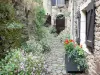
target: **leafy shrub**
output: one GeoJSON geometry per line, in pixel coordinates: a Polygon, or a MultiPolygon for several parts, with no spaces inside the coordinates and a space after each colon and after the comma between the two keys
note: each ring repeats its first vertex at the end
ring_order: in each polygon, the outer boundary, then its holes
{"type": "Polygon", "coordinates": [[[28,41],[27,42],[28,50],[27,48],[28,52],[34,52],[32,53],[38,52],[39,53],[44,52],[42,53],[47,52],[51,50],[51,47],[50,47],[52,43],[52,39],[54,38],[52,34],[50,34],[49,28],[44,27],[40,28],[43,30],[42,34],[43,32],[42,36],[44,37],[39,40],[35,40],[35,38],[32,39],[28,41]]]}
{"type": "Polygon", "coordinates": [[[1,26],[5,26],[3,25],[9,22],[13,22],[11,21],[15,20],[15,12],[13,6],[9,3],[5,3],[1,2],[0,5],[0,22],[1,26]]]}
{"type": "Polygon", "coordinates": [[[28,41],[27,42],[28,49],[27,47],[26,52],[27,52],[40,53],[43,51],[42,45],[37,41],[33,39],[28,41]]]}
{"type": "Polygon", "coordinates": [[[3,2],[0,2],[0,36],[1,40],[0,38],[1,43],[0,50],[0,58],[6,57],[5,56],[9,51],[10,48],[20,47],[21,45],[21,38],[22,40],[21,35],[21,30],[23,26],[22,24],[18,23],[15,17],[15,11],[12,4],[8,2],[8,3],[4,1],[5,2],[1,1],[3,2]]]}
{"type": "Polygon", "coordinates": [[[6,59],[2,59],[2,61],[0,63],[0,74],[3,75],[17,75],[15,74],[20,75],[24,75],[22,74],[31,75],[33,73],[36,75],[41,75],[43,67],[43,57],[41,55],[37,56],[34,56],[32,53],[28,54],[23,51],[20,50],[22,49],[14,49],[13,51],[8,54],[5,58],[6,59]]]}
{"type": "Polygon", "coordinates": [[[14,48],[22,46],[21,45],[22,36],[21,38],[22,33],[21,35],[22,29],[21,31],[22,25],[23,24],[12,22],[14,23],[11,23],[7,24],[6,28],[2,29],[0,29],[1,45],[2,44],[0,48],[1,48],[0,53],[3,53],[1,54],[0,55],[0,57],[6,56],[5,55],[10,48],[14,48]]]}
{"type": "Polygon", "coordinates": [[[67,32],[66,28],[65,30],[62,31],[58,36],[58,38],[62,41],[60,42],[64,43],[62,42],[66,40],[67,39],[65,38],[70,39],[70,34],[65,32],[67,32]]]}
{"type": "Polygon", "coordinates": [[[35,35],[37,39],[38,40],[42,39],[44,36],[43,37],[44,31],[42,29],[43,26],[45,21],[45,12],[43,8],[44,7],[39,6],[38,5],[36,9],[35,7],[35,17],[34,21],[35,25],[35,35]]]}
{"type": "Polygon", "coordinates": [[[51,50],[51,45],[53,44],[53,40],[55,37],[53,36],[55,35],[50,33],[50,29],[46,27],[42,27],[42,29],[44,32],[43,37],[40,41],[40,43],[43,47],[44,51],[43,52],[47,51],[45,52],[47,52],[51,50]]]}
{"type": "Polygon", "coordinates": [[[50,26],[49,29],[50,33],[53,34],[51,33],[56,33],[56,28],[54,26],[50,26]]]}
{"type": "Polygon", "coordinates": [[[42,53],[47,52],[51,50],[50,45],[47,39],[45,38],[41,40],[40,43],[43,49],[42,52],[44,52],[42,53]]]}

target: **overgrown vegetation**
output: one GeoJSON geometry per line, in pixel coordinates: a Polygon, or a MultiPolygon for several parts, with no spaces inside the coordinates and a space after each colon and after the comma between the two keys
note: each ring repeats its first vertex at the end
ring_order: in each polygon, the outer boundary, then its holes
{"type": "Polygon", "coordinates": [[[33,18],[34,32],[30,32],[33,33],[32,38],[27,41],[24,41],[22,31],[23,33],[23,29],[22,28],[26,25],[24,25],[19,21],[17,20],[15,10],[13,6],[13,5],[10,0],[6,0],[3,2],[2,0],[0,3],[0,60],[0,75],[33,75],[31,74],[40,75],[43,71],[43,66],[44,58],[43,54],[51,50],[50,46],[52,38],[53,38],[52,32],[49,28],[45,27],[44,28],[45,16],[45,12],[42,6],[42,0],[34,0],[38,5],[34,7],[31,8],[33,8],[32,12],[33,18]]]}
{"type": "Polygon", "coordinates": [[[1,40],[0,44],[1,42],[0,51],[0,58],[1,58],[5,57],[5,53],[6,55],[8,51],[9,53],[10,48],[14,48],[22,46],[21,45],[21,38],[22,40],[21,35],[21,30],[23,26],[23,25],[16,20],[15,16],[15,12],[13,7],[10,3],[6,3],[2,2],[0,4],[0,42],[1,40]]]}
{"type": "Polygon", "coordinates": [[[6,59],[2,59],[2,61],[0,63],[0,75],[32,75],[33,73],[37,75],[41,75],[43,67],[43,57],[41,55],[37,57],[38,56],[36,56],[31,53],[29,53],[29,54],[20,49],[15,49],[9,53],[5,58],[6,59]]]}

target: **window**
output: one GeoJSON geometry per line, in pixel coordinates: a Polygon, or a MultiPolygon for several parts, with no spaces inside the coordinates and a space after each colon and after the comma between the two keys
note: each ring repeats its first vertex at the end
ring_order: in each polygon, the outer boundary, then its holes
{"type": "Polygon", "coordinates": [[[56,0],[51,0],[52,7],[53,6],[57,5],[56,4],[56,0]]]}
{"type": "Polygon", "coordinates": [[[57,0],[57,6],[63,6],[65,4],[65,0],[57,0]]]}
{"type": "Polygon", "coordinates": [[[80,8],[81,19],[80,30],[80,44],[83,45],[84,52],[85,51],[90,54],[91,54],[92,51],[93,53],[94,41],[94,26],[95,24],[94,23],[95,19],[94,15],[95,17],[94,13],[95,15],[94,7],[94,3],[91,2],[93,1],[89,1],[89,0],[83,4],[80,8]]]}
{"type": "Polygon", "coordinates": [[[65,2],[65,0],[51,0],[52,6],[64,6],[65,2]]]}

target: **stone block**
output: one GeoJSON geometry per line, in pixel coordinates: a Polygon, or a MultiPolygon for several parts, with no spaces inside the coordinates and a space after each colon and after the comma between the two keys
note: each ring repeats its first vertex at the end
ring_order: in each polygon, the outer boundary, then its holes
{"type": "Polygon", "coordinates": [[[98,1],[95,2],[96,7],[100,6],[100,0],[98,1]]]}

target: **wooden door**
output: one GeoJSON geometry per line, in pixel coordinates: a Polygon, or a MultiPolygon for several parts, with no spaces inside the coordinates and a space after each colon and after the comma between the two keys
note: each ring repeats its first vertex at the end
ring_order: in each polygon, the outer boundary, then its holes
{"type": "Polygon", "coordinates": [[[57,15],[56,22],[56,29],[58,34],[63,30],[65,29],[65,19],[64,15],[59,15],[58,17],[57,15]]]}

